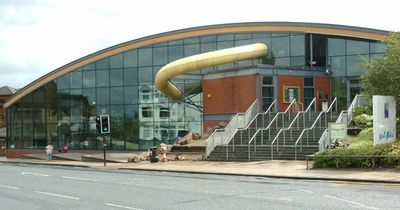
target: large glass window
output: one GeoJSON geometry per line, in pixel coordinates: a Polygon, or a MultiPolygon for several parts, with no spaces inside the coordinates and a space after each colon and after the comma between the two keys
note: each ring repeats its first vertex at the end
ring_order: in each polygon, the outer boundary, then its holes
{"type": "Polygon", "coordinates": [[[110,68],[113,69],[118,68],[122,68],[123,66],[123,56],[121,53],[110,57],[110,68]]]}
{"type": "Polygon", "coordinates": [[[75,71],[70,73],[70,88],[82,88],[82,72],[80,71],[75,71]]]}
{"type": "Polygon", "coordinates": [[[107,70],[102,70],[100,71],[96,71],[96,87],[108,87],[109,85],[109,71],[107,70]]]}
{"type": "Polygon", "coordinates": [[[152,48],[146,48],[142,49],[139,49],[138,52],[138,61],[139,66],[151,66],[152,64],[152,48]]]}
{"type": "Polygon", "coordinates": [[[153,64],[156,65],[164,65],[168,63],[168,48],[166,47],[155,47],[153,50],[154,55],[154,59],[153,64]]]}
{"type": "Polygon", "coordinates": [[[364,61],[368,61],[369,57],[368,55],[354,55],[352,56],[347,56],[347,76],[359,76],[363,74],[363,70],[359,67],[360,64],[366,62],[364,61]]]}
{"type": "Polygon", "coordinates": [[[336,38],[328,38],[328,55],[330,56],[345,55],[346,53],[346,43],[344,39],[336,38]]]}
{"type": "Polygon", "coordinates": [[[90,88],[95,87],[95,71],[83,71],[83,87],[86,88],[90,88]]]}
{"type": "Polygon", "coordinates": [[[290,46],[289,36],[284,36],[280,37],[272,37],[272,49],[273,57],[286,57],[290,55],[290,50],[289,46],[290,46]]]}
{"type": "Polygon", "coordinates": [[[125,68],[124,71],[124,86],[135,85],[139,84],[138,83],[138,72],[137,68],[125,68]]]}
{"type": "MultiPolygon", "coordinates": [[[[262,110],[265,111],[268,109],[274,100],[275,98],[274,88],[274,84],[273,77],[271,76],[263,76],[262,79],[262,110]]],[[[275,111],[275,109],[270,110],[273,111],[275,111]]]]}
{"type": "Polygon", "coordinates": [[[365,41],[350,40],[346,40],[346,43],[347,55],[356,54],[368,54],[369,52],[369,42],[365,41]]]}
{"type": "Polygon", "coordinates": [[[123,55],[124,67],[137,67],[138,63],[138,57],[137,59],[138,55],[137,50],[131,50],[133,51],[124,52],[123,55]]]}
{"type": "Polygon", "coordinates": [[[123,69],[116,69],[112,71],[110,71],[110,86],[123,86],[124,81],[123,80],[123,69]]]}
{"type": "Polygon", "coordinates": [[[184,55],[183,50],[184,52],[183,47],[182,45],[178,45],[176,46],[170,46],[168,47],[168,51],[169,59],[168,57],[169,62],[171,62],[177,60],[181,58],[183,58],[183,53],[184,55]]]}
{"type": "Polygon", "coordinates": [[[329,67],[333,77],[344,76],[346,76],[346,56],[336,56],[334,57],[330,57],[328,63],[329,61],[329,67]]]}

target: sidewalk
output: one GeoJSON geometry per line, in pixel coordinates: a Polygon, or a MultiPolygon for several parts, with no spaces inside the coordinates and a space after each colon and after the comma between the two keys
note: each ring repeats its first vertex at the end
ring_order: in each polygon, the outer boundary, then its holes
{"type": "Polygon", "coordinates": [[[133,170],[162,171],[188,173],[209,174],[234,175],[269,177],[281,178],[300,179],[327,180],[336,181],[371,182],[393,183],[400,184],[400,169],[313,169],[307,170],[305,161],[282,161],[278,160],[270,161],[244,162],[225,162],[203,161],[173,161],[153,163],[146,161],[139,163],[127,163],[107,162],[105,167],[102,162],[88,162],[64,160],[57,160],[49,161],[37,159],[22,159],[16,158],[10,159],[0,158],[0,163],[9,164],[35,164],[61,166],[78,167],[107,170],[133,170]]]}

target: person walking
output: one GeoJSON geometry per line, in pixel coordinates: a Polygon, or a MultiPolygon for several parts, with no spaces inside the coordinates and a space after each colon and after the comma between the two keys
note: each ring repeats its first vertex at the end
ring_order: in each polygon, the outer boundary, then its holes
{"type": "Polygon", "coordinates": [[[52,160],[52,156],[53,150],[54,149],[51,142],[49,142],[49,144],[45,147],[47,155],[47,160],[50,161],[52,160]]]}

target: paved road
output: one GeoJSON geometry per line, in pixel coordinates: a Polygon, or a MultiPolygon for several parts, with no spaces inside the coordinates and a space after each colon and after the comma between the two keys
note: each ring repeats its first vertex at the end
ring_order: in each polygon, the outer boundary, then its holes
{"type": "Polygon", "coordinates": [[[277,209],[400,209],[400,185],[371,184],[296,180],[249,177],[169,173],[161,172],[119,171],[102,171],[90,169],[75,169],[59,167],[0,165],[0,209],[156,209],[277,209]]]}

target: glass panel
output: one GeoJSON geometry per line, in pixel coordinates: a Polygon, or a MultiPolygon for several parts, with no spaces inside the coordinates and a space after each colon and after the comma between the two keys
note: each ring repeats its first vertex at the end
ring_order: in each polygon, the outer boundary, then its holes
{"type": "Polygon", "coordinates": [[[128,87],[124,87],[124,103],[127,104],[134,104],[138,103],[138,87],[136,86],[126,86],[128,87]]]}
{"type": "Polygon", "coordinates": [[[367,55],[358,55],[356,56],[347,56],[347,76],[359,76],[363,74],[363,71],[358,65],[365,62],[366,59],[368,62],[369,56],[367,55]]]}
{"type": "Polygon", "coordinates": [[[314,78],[304,78],[304,86],[313,87],[314,86],[313,79],[314,78]]]}
{"type": "Polygon", "coordinates": [[[83,74],[83,86],[84,88],[88,88],[95,87],[95,71],[84,71],[83,74]]]}
{"type": "Polygon", "coordinates": [[[217,48],[218,50],[223,49],[234,47],[234,42],[232,41],[225,41],[223,42],[218,42],[217,44],[217,48]]]}
{"type": "Polygon", "coordinates": [[[250,39],[252,39],[252,34],[250,33],[243,33],[241,34],[235,34],[235,40],[250,39]]]}
{"type": "Polygon", "coordinates": [[[110,99],[111,104],[123,104],[124,100],[123,93],[123,87],[114,87],[110,88],[110,98],[111,100],[110,99]]]}
{"type": "Polygon", "coordinates": [[[269,87],[263,86],[262,89],[262,96],[265,97],[274,97],[274,89],[273,87],[269,87]]]}
{"type": "Polygon", "coordinates": [[[369,53],[369,43],[365,41],[364,41],[346,40],[347,48],[347,54],[365,54],[369,53]]]}
{"type": "Polygon", "coordinates": [[[295,57],[291,57],[290,62],[291,60],[291,66],[305,66],[305,56],[297,56],[295,57]]]}
{"type": "Polygon", "coordinates": [[[34,137],[34,143],[33,148],[43,148],[47,145],[48,141],[46,137],[45,128],[45,124],[43,123],[36,123],[34,127],[34,135],[31,137],[34,137]]]}
{"type": "Polygon", "coordinates": [[[202,54],[203,53],[213,51],[215,51],[217,49],[216,44],[217,43],[209,43],[205,44],[201,44],[200,49],[202,54]]]}
{"type": "Polygon", "coordinates": [[[371,42],[370,45],[370,53],[385,53],[386,51],[386,45],[383,43],[375,42],[371,42]]]}
{"type": "Polygon", "coordinates": [[[272,40],[272,50],[273,56],[280,57],[285,57],[290,55],[289,48],[289,36],[285,36],[287,37],[273,37],[272,40]]]}
{"type": "Polygon", "coordinates": [[[91,105],[95,105],[96,103],[96,93],[94,88],[90,88],[92,89],[83,89],[83,94],[82,92],[84,99],[84,104],[91,105]]]}
{"type": "Polygon", "coordinates": [[[71,72],[70,75],[70,88],[82,88],[82,72],[78,71],[80,72],[71,72]]]}
{"type": "Polygon", "coordinates": [[[137,57],[138,55],[137,50],[131,50],[133,51],[124,52],[124,67],[137,67],[138,64],[137,59],[138,59],[137,57]]]}
{"type": "Polygon", "coordinates": [[[346,100],[347,96],[347,89],[346,78],[344,77],[333,77],[331,81],[332,87],[331,92],[332,90],[332,98],[337,97],[338,103],[338,110],[343,110],[347,108],[347,104],[346,100]]]}
{"type": "Polygon", "coordinates": [[[82,106],[72,106],[71,109],[71,123],[82,123],[83,117],[82,119],[83,114],[83,110],[82,106]]]}
{"type": "Polygon", "coordinates": [[[307,98],[314,98],[314,88],[304,88],[304,97],[307,98]]]}
{"type": "Polygon", "coordinates": [[[150,147],[154,145],[154,135],[153,130],[154,132],[154,126],[152,122],[149,122],[145,123],[140,123],[139,126],[139,140],[140,138],[139,145],[139,149],[142,150],[148,149],[150,147]]]}
{"type": "Polygon", "coordinates": [[[197,36],[196,38],[192,38],[184,39],[184,44],[197,44],[201,41],[200,40],[197,36]]]}
{"type": "Polygon", "coordinates": [[[138,72],[137,68],[126,68],[128,69],[124,69],[124,84],[125,86],[130,85],[137,85],[138,83],[138,72]]]}
{"type": "Polygon", "coordinates": [[[237,40],[235,41],[235,45],[236,47],[241,46],[248,45],[253,43],[253,40],[249,39],[247,40],[237,40]]]}
{"type": "Polygon", "coordinates": [[[57,79],[57,85],[58,89],[68,89],[69,87],[70,82],[69,75],[70,74],[66,74],[64,75],[63,75],[58,78],[57,79]]]}
{"type": "Polygon", "coordinates": [[[202,119],[202,114],[196,107],[189,105],[185,105],[185,121],[201,121],[202,119]]]}
{"type": "Polygon", "coordinates": [[[166,47],[156,47],[158,48],[153,48],[154,57],[153,64],[156,65],[164,65],[168,63],[168,48],[166,47]]]}
{"type": "Polygon", "coordinates": [[[89,64],[83,67],[83,70],[95,70],[95,63],[90,63],[92,64],[89,64]]]}
{"type": "Polygon", "coordinates": [[[169,62],[177,60],[181,58],[183,58],[183,46],[181,45],[177,45],[179,46],[172,46],[168,47],[168,56],[169,58],[168,57],[169,62]]]}
{"type": "Polygon", "coordinates": [[[124,109],[123,105],[112,105],[111,108],[111,113],[110,115],[111,119],[110,119],[112,123],[117,122],[123,122],[124,120],[124,109]]]}
{"type": "Polygon", "coordinates": [[[210,42],[216,42],[216,36],[207,36],[203,37],[200,37],[201,43],[210,42]]]}
{"type": "Polygon", "coordinates": [[[104,105],[109,104],[109,88],[97,88],[97,94],[96,96],[97,102],[96,104],[100,105],[104,105]]]}
{"type": "Polygon", "coordinates": [[[45,89],[43,85],[42,87],[41,87],[33,92],[33,100],[36,108],[37,107],[45,107],[45,100],[46,102],[45,95],[45,89]]]}
{"type": "Polygon", "coordinates": [[[109,60],[110,59],[106,58],[98,61],[96,61],[96,69],[109,69],[109,60]]]}
{"type": "Polygon", "coordinates": [[[344,56],[339,56],[335,57],[330,57],[329,62],[330,60],[330,67],[332,74],[332,76],[336,77],[341,76],[346,76],[346,57],[344,56]]]}
{"type": "Polygon", "coordinates": [[[122,68],[123,66],[123,57],[122,53],[115,55],[110,57],[110,68],[114,69],[115,68],[122,68]]]}
{"type": "Polygon", "coordinates": [[[328,38],[328,55],[330,56],[341,55],[345,55],[345,50],[346,48],[345,41],[344,39],[334,38],[328,38]]]}
{"type": "Polygon", "coordinates": [[[96,71],[96,87],[105,87],[109,86],[109,71],[107,70],[102,70],[100,71],[96,71]]]}
{"type": "Polygon", "coordinates": [[[124,83],[123,78],[123,69],[116,69],[110,72],[110,86],[123,86],[123,81],[124,83]]]}
{"type": "Polygon", "coordinates": [[[83,101],[84,99],[82,95],[82,89],[73,89],[71,90],[70,91],[70,95],[71,105],[83,105],[83,101]]]}
{"type": "Polygon", "coordinates": [[[269,76],[263,76],[263,85],[273,85],[273,77],[269,76]]]}
{"type": "MultiPolygon", "coordinates": [[[[23,124],[24,123],[33,123],[33,110],[30,108],[24,108],[21,110],[22,109],[16,110],[15,116],[17,116],[21,113],[22,113],[23,124]]],[[[20,122],[20,118],[16,117],[15,119],[15,123],[19,123],[22,122],[21,120],[20,122]]]]}
{"type": "MultiPolygon", "coordinates": [[[[275,99],[270,97],[264,98],[263,96],[262,100],[263,100],[262,110],[265,111],[267,110],[274,100],[275,99]]],[[[274,111],[273,107],[271,111],[274,111]]]]}
{"type": "Polygon", "coordinates": [[[174,45],[182,45],[183,44],[183,40],[172,40],[174,41],[169,41],[168,45],[171,45],[169,46],[174,45]]]}
{"type": "Polygon", "coordinates": [[[298,56],[305,55],[305,36],[303,35],[299,35],[301,36],[291,36],[291,40],[290,44],[291,46],[291,50],[290,52],[291,56],[298,56]]]}
{"type": "Polygon", "coordinates": [[[153,59],[152,58],[152,48],[146,48],[142,49],[139,49],[138,52],[138,61],[139,66],[151,66],[152,64],[153,59]]]}
{"type": "Polygon", "coordinates": [[[290,66],[290,58],[288,57],[286,58],[276,58],[275,60],[275,64],[273,65],[280,66],[290,66]]]}
{"type": "Polygon", "coordinates": [[[140,67],[139,70],[139,84],[149,84],[153,83],[154,78],[153,76],[152,67],[140,67]]]}
{"type": "Polygon", "coordinates": [[[185,57],[193,55],[196,55],[200,53],[200,45],[198,44],[193,44],[189,45],[185,45],[184,48],[184,55],[185,57]]]}
{"type": "Polygon", "coordinates": [[[224,35],[218,35],[217,39],[219,43],[220,40],[221,41],[225,41],[234,40],[234,35],[232,34],[228,34],[224,35]]]}

